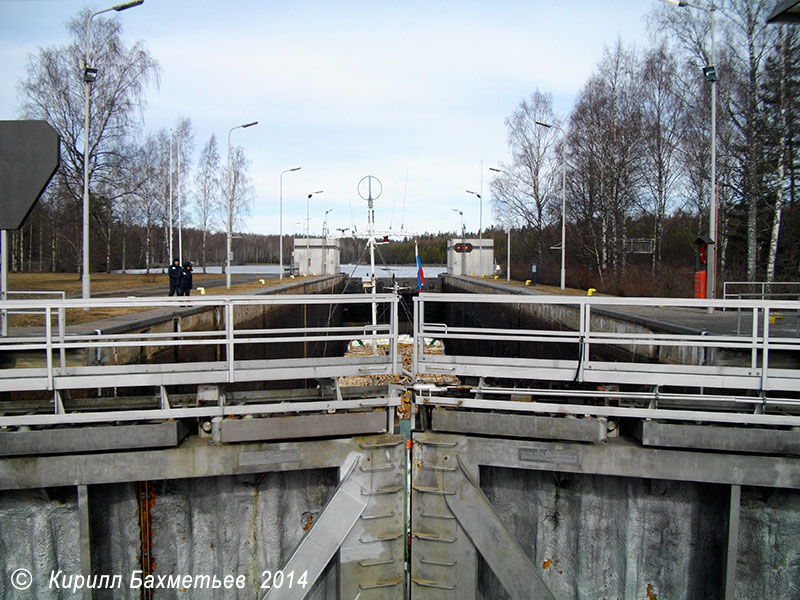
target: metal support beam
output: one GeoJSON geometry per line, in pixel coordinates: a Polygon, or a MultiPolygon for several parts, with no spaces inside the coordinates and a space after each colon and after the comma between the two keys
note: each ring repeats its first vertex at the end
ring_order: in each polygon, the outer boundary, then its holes
{"type": "Polygon", "coordinates": [[[359,462],[359,457],[354,457],[339,486],[321,514],[300,543],[282,570],[286,573],[293,572],[298,579],[303,573],[309,585],[299,585],[288,588],[273,588],[266,593],[264,600],[303,600],[334,555],[367,506],[368,500],[361,492],[361,488],[357,481],[350,477],[359,462]]]}
{"type": "MultiPolygon", "coordinates": [[[[80,565],[81,573],[88,582],[92,575],[91,556],[89,505],[88,486],[84,485],[77,485],[77,504],[79,527],[80,561],[80,565]]],[[[85,587],[82,592],[82,596],[83,600],[92,600],[92,588],[85,587]]]]}
{"type": "Polygon", "coordinates": [[[453,494],[445,496],[447,504],[476,547],[508,593],[512,600],[557,600],[542,579],[536,567],[505,527],[486,497],[471,477],[460,456],[457,456],[459,470],[453,472],[453,494]]]}
{"type": "Polygon", "coordinates": [[[461,448],[458,441],[451,439],[442,441],[415,436],[413,445],[411,507],[411,600],[471,600],[477,597],[477,581],[478,559],[477,550],[462,526],[450,509],[446,500],[447,495],[452,493],[446,475],[457,469],[456,456],[461,448]]]}
{"type": "Polygon", "coordinates": [[[405,445],[402,438],[386,437],[386,438],[360,443],[361,461],[351,477],[360,483],[362,497],[367,501],[367,506],[342,543],[339,553],[339,598],[368,598],[372,600],[403,600],[405,572],[403,560],[406,535],[404,516],[404,455],[405,445]]]}
{"type": "Polygon", "coordinates": [[[604,442],[607,437],[607,421],[603,418],[588,418],[584,419],[514,414],[499,414],[486,411],[480,412],[449,410],[442,407],[434,407],[432,414],[432,430],[437,431],[507,437],[554,439],[587,442],[604,442]]]}
{"type": "Polygon", "coordinates": [[[735,600],[736,567],[737,563],[739,529],[740,519],[741,491],[741,485],[730,485],[730,506],[726,560],[724,589],[723,596],[725,600],[735,600]]]}
{"type": "Polygon", "coordinates": [[[270,440],[317,437],[336,437],[382,433],[387,431],[387,411],[380,409],[367,412],[345,412],[333,414],[313,415],[280,416],[242,420],[223,419],[221,423],[221,441],[225,443],[247,441],[270,440]]]}
{"type": "Polygon", "coordinates": [[[711,425],[671,424],[654,421],[639,421],[636,428],[636,435],[643,445],[648,446],[691,448],[741,453],[784,454],[800,455],[800,431],[787,429],[772,429],[752,427],[722,427],[711,425]]]}

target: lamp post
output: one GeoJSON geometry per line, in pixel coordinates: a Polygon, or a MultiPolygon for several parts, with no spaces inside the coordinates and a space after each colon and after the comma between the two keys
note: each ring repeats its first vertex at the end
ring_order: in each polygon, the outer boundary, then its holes
{"type": "Polygon", "coordinates": [[[282,208],[282,179],[284,174],[288,172],[294,172],[300,170],[302,167],[297,167],[281,171],[280,176],[280,196],[279,203],[280,207],[279,220],[279,256],[280,266],[279,279],[283,279],[283,250],[282,227],[282,217],[283,213],[282,208]]]}
{"type": "Polygon", "coordinates": [[[463,217],[463,213],[461,210],[453,208],[452,210],[460,215],[461,219],[461,231],[462,241],[461,264],[461,274],[463,277],[466,273],[465,262],[465,256],[464,258],[465,251],[466,239],[464,221],[463,217]]]}
{"type": "Polygon", "coordinates": [[[323,193],[323,190],[319,190],[308,194],[307,199],[307,210],[305,230],[306,244],[306,251],[305,255],[306,267],[306,275],[308,275],[311,267],[310,246],[309,237],[310,239],[310,200],[312,196],[323,193]]]}
{"type": "Polygon", "coordinates": [[[328,224],[327,217],[329,213],[335,211],[335,207],[330,209],[326,210],[324,214],[323,229],[322,233],[323,237],[322,243],[323,247],[322,266],[322,274],[327,276],[327,254],[328,250],[327,248],[328,228],[328,224]]]}
{"type": "MultiPolygon", "coordinates": [[[[710,15],[711,43],[711,64],[706,66],[703,70],[704,77],[711,85],[711,157],[709,219],[709,231],[708,235],[711,241],[707,248],[707,276],[706,299],[712,299],[716,298],[716,250],[715,246],[717,225],[717,194],[716,171],[716,99],[717,95],[716,84],[717,76],[715,63],[716,59],[715,17],[716,7],[714,0],[711,0],[709,8],[682,0],[665,0],[676,7],[690,7],[704,11],[710,15]]],[[[713,312],[713,307],[709,307],[707,312],[713,312]]]]}
{"type": "Polygon", "coordinates": [[[85,92],[84,113],[84,141],[83,164],[83,201],[82,205],[83,217],[82,229],[83,237],[82,260],[82,298],[89,298],[91,294],[89,262],[89,179],[89,156],[90,152],[89,139],[89,128],[90,96],[91,84],[95,81],[98,69],[89,67],[89,58],[91,27],[92,20],[95,16],[113,10],[118,12],[141,5],[145,0],[132,0],[132,1],[112,6],[92,13],[87,20],[86,37],[82,67],[85,92]]]}
{"type": "MultiPolygon", "coordinates": [[[[560,288],[563,292],[565,288],[565,220],[566,194],[566,164],[565,155],[566,139],[564,139],[562,146],[562,195],[561,218],[561,261],[560,284],[560,288]]],[[[557,129],[566,137],[564,130],[558,125],[543,123],[545,122],[535,121],[536,125],[548,128],[553,128],[557,129]]]]}
{"type": "Polygon", "coordinates": [[[475,195],[479,200],[479,239],[482,239],[482,194],[469,190],[465,190],[469,194],[475,195]]]}
{"type": "MultiPolygon", "coordinates": [[[[511,282],[510,281],[511,250],[511,204],[509,200],[508,204],[507,217],[507,281],[511,282]]],[[[489,170],[495,172],[499,173],[503,173],[509,175],[507,171],[492,167],[489,167],[489,170]]]]}
{"type": "Polygon", "coordinates": [[[229,291],[231,287],[231,275],[230,271],[232,254],[231,242],[232,236],[233,206],[233,195],[232,185],[230,140],[232,131],[239,128],[246,128],[257,125],[258,121],[254,121],[231,128],[228,133],[227,140],[227,160],[228,182],[228,193],[227,210],[228,214],[226,244],[226,287],[229,291]]]}

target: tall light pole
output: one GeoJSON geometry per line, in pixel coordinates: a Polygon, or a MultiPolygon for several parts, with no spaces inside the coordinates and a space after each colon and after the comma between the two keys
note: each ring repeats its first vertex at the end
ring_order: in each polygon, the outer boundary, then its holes
{"type": "Polygon", "coordinates": [[[467,189],[466,192],[469,194],[475,195],[479,200],[479,239],[482,239],[482,194],[467,189]]]}
{"type": "Polygon", "coordinates": [[[229,291],[231,287],[231,274],[232,242],[233,198],[231,164],[231,134],[233,130],[240,128],[246,128],[257,125],[258,121],[254,121],[231,128],[228,133],[227,140],[227,164],[228,178],[227,210],[228,214],[227,225],[226,248],[226,287],[229,291]]]}
{"type": "Polygon", "coordinates": [[[309,274],[311,264],[310,251],[310,200],[312,196],[321,194],[324,190],[319,190],[308,194],[307,199],[307,210],[305,231],[306,243],[306,251],[305,255],[306,267],[306,275],[309,274]]]}
{"type": "MultiPolygon", "coordinates": [[[[715,18],[716,6],[714,0],[711,0],[709,7],[691,3],[684,0],[665,0],[675,6],[696,8],[709,14],[710,18],[711,40],[711,64],[706,66],[703,70],[704,77],[711,85],[711,158],[709,220],[709,237],[712,241],[707,248],[707,276],[706,299],[712,299],[716,297],[716,257],[717,209],[716,158],[716,99],[717,95],[716,84],[717,76],[715,63],[716,59],[715,18]]],[[[713,307],[709,307],[708,311],[713,313],[713,307]]]]}
{"type": "Polygon", "coordinates": [[[466,275],[466,271],[465,258],[464,256],[465,252],[466,238],[464,222],[463,215],[463,211],[453,208],[450,210],[452,210],[460,215],[461,221],[462,250],[461,255],[461,274],[462,276],[466,275]]]}
{"type": "Polygon", "coordinates": [[[89,128],[90,96],[91,84],[95,81],[98,69],[89,67],[89,60],[91,25],[92,20],[95,16],[113,10],[118,12],[141,5],[145,0],[132,0],[132,1],[112,6],[92,13],[87,20],[86,37],[82,68],[85,92],[84,113],[84,141],[83,164],[83,202],[82,206],[83,216],[82,281],[82,298],[89,298],[91,294],[90,275],[89,264],[90,260],[89,255],[89,163],[90,148],[89,143],[89,128]]]}
{"type": "Polygon", "coordinates": [[[324,214],[323,228],[322,233],[323,237],[322,242],[323,253],[322,260],[322,274],[327,276],[327,254],[328,250],[327,245],[328,231],[328,222],[327,218],[329,213],[335,211],[335,208],[331,208],[326,210],[324,214]]]}
{"type": "Polygon", "coordinates": [[[565,291],[565,219],[566,197],[566,162],[565,157],[566,135],[563,129],[558,125],[543,123],[545,122],[535,121],[536,125],[548,128],[554,128],[560,130],[564,138],[562,145],[562,195],[561,218],[561,261],[560,284],[560,289],[565,291]]]}
{"type": "MultiPolygon", "coordinates": [[[[511,203],[512,202],[508,201],[507,220],[507,281],[511,282],[510,281],[511,250],[511,203]]],[[[509,176],[509,173],[503,170],[489,166],[489,170],[495,172],[499,173],[503,173],[509,176]]]]}
{"type": "Polygon", "coordinates": [[[294,172],[300,170],[302,167],[297,167],[281,171],[280,178],[280,198],[279,202],[280,206],[279,227],[279,254],[280,268],[279,279],[283,279],[283,245],[282,222],[283,213],[282,206],[282,179],[284,174],[288,172],[294,172]]]}

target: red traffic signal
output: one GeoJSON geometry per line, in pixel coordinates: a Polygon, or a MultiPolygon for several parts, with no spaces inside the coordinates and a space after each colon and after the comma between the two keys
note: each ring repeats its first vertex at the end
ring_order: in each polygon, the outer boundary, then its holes
{"type": "Polygon", "coordinates": [[[466,252],[468,252],[467,253],[472,251],[473,247],[471,243],[456,243],[454,247],[455,252],[459,253],[466,252]]]}

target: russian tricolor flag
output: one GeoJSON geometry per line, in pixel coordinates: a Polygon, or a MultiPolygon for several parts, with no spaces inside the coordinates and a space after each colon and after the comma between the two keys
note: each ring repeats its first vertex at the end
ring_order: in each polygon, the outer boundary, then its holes
{"type": "Polygon", "coordinates": [[[422,291],[424,283],[424,275],[421,261],[419,255],[417,242],[415,239],[415,250],[416,262],[418,271],[417,275],[418,283],[418,291],[422,291]]]}

